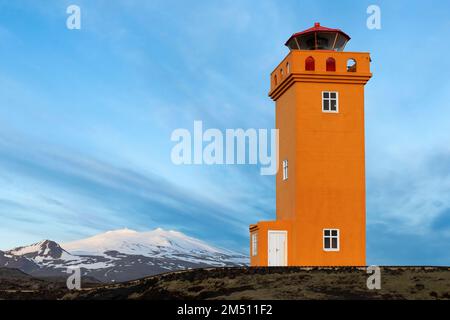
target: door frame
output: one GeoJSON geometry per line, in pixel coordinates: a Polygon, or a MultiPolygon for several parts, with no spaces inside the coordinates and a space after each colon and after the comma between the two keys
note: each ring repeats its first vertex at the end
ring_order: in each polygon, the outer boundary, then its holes
{"type": "Polygon", "coordinates": [[[285,234],[285,248],[284,262],[284,266],[288,266],[288,231],[286,230],[268,230],[267,247],[267,264],[269,267],[270,251],[270,234],[273,233],[281,233],[285,234]]]}

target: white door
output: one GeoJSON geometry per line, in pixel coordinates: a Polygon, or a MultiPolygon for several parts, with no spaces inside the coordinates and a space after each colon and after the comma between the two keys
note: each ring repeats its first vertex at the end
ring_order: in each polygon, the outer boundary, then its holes
{"type": "Polygon", "coordinates": [[[287,231],[268,231],[268,266],[287,266],[287,231]]]}

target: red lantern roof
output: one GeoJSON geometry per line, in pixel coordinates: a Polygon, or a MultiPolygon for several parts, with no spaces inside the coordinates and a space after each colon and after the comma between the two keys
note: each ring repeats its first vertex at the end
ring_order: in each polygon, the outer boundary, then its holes
{"type": "Polygon", "coordinates": [[[320,25],[320,23],[315,23],[313,27],[303,31],[293,34],[285,44],[287,46],[292,50],[298,49],[303,50],[327,50],[342,51],[347,43],[351,38],[345,33],[339,29],[334,29],[325,27],[320,25]]]}

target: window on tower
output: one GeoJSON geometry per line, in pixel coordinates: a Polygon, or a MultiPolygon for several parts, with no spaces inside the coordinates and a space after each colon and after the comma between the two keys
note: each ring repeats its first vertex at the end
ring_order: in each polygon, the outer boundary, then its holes
{"type": "Polygon", "coordinates": [[[287,180],[288,178],[288,160],[283,160],[283,180],[287,180]]]}
{"type": "Polygon", "coordinates": [[[339,229],[324,229],[323,232],[323,249],[326,251],[338,251],[340,250],[339,243],[339,229]]]}
{"type": "Polygon", "coordinates": [[[308,71],[314,71],[315,69],[315,61],[313,57],[312,56],[308,56],[310,57],[306,58],[305,63],[305,70],[308,71]]]}
{"type": "Polygon", "coordinates": [[[357,64],[355,60],[353,59],[349,59],[347,62],[347,71],[350,72],[356,72],[357,70],[357,64]]]}
{"type": "Polygon", "coordinates": [[[322,93],[322,111],[325,112],[337,113],[339,108],[338,103],[338,92],[330,91],[325,91],[323,92],[322,93]]]}
{"type": "Polygon", "coordinates": [[[335,72],[336,70],[336,62],[334,58],[331,57],[326,60],[326,71],[330,71],[335,72]]]}
{"type": "Polygon", "coordinates": [[[251,234],[252,253],[252,256],[256,256],[257,254],[257,233],[255,232],[251,234]]]}

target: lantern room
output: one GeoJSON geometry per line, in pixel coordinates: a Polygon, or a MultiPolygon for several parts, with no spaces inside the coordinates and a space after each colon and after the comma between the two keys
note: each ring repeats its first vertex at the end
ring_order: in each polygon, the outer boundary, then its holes
{"type": "Polygon", "coordinates": [[[285,45],[291,50],[320,50],[343,51],[347,43],[350,39],[350,37],[340,29],[334,29],[321,26],[320,23],[315,23],[313,27],[301,32],[296,33],[291,36],[285,45]]]}

